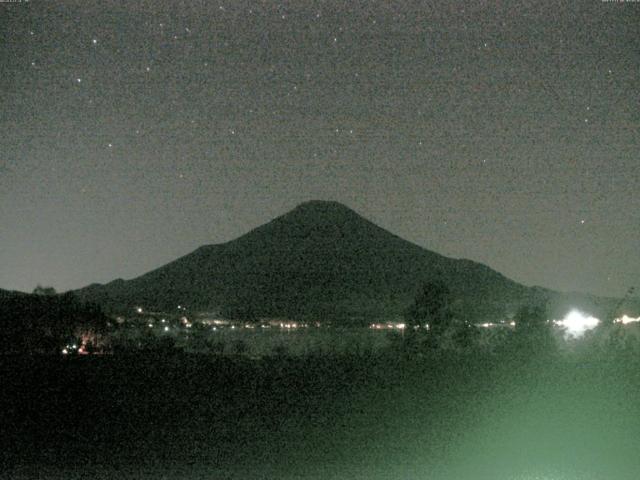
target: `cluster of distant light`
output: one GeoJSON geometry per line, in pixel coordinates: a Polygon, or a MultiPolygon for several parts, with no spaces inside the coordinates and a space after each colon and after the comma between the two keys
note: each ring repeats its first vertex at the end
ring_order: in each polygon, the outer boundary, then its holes
{"type": "MultiPolygon", "coordinates": [[[[566,337],[578,338],[601,323],[600,319],[590,315],[581,312],[577,310],[571,310],[562,320],[553,320],[552,323],[558,327],[564,330],[566,337]]],[[[477,327],[485,328],[504,327],[516,327],[516,321],[512,321],[508,323],[493,323],[489,322],[476,324],[477,327]]],[[[621,317],[615,319],[613,322],[625,325],[636,322],[640,322],[640,317],[634,318],[625,314],[621,317]]]]}
{"type": "Polygon", "coordinates": [[[371,329],[378,330],[391,330],[395,329],[404,330],[406,326],[405,323],[389,322],[385,323],[374,323],[370,324],[369,328],[371,329]]]}
{"type": "MultiPolygon", "coordinates": [[[[552,323],[561,328],[563,328],[567,337],[579,338],[588,331],[596,327],[601,321],[597,318],[583,313],[577,310],[572,310],[561,320],[553,320],[552,323]]],[[[382,330],[395,329],[404,330],[406,326],[404,323],[390,322],[385,323],[374,323],[370,324],[369,328],[377,330],[382,330]]],[[[640,317],[635,318],[624,315],[614,320],[614,323],[620,323],[624,325],[636,322],[640,322],[640,317]]],[[[475,325],[484,328],[490,328],[500,326],[506,326],[515,327],[516,322],[512,321],[508,323],[492,323],[488,322],[475,325]]],[[[278,326],[283,329],[295,329],[299,327],[307,327],[307,325],[293,322],[280,322],[278,326]]],[[[181,322],[188,328],[192,326],[192,323],[188,321],[186,317],[182,317],[181,322]]],[[[136,313],[141,314],[145,311],[139,306],[135,308],[136,313]]],[[[228,321],[214,320],[215,324],[229,323],[228,321]]],[[[186,310],[186,307],[179,305],[177,310],[186,310]]],[[[164,325],[164,331],[169,331],[169,327],[164,325]]],[[[262,327],[267,328],[272,325],[267,325],[263,324],[262,327]]],[[[248,326],[244,328],[254,328],[254,325],[248,326]]],[[[152,328],[153,324],[149,323],[148,327],[152,328]]],[[[235,325],[231,325],[231,329],[235,329],[235,325]]],[[[162,319],[162,323],[165,323],[166,319],[162,319]]],[[[214,325],[213,330],[217,329],[214,325]]]]}
{"type": "MultiPolygon", "coordinates": [[[[563,320],[557,320],[553,322],[559,326],[565,328],[565,332],[567,336],[578,338],[588,331],[596,327],[601,322],[598,318],[588,315],[576,310],[572,310],[567,314],[563,320]]],[[[634,318],[625,314],[621,317],[615,319],[613,323],[620,323],[624,325],[636,322],[640,322],[640,317],[634,318]]]]}
{"type": "Polygon", "coordinates": [[[77,344],[67,344],[62,350],[62,354],[65,355],[69,354],[71,352],[79,350],[77,344]]]}
{"type": "Polygon", "coordinates": [[[86,348],[84,344],[79,345],[76,343],[72,343],[74,344],[68,344],[63,348],[61,352],[63,355],[67,355],[75,353],[79,355],[86,355],[89,353],[86,348]]]}
{"type": "MultiPolygon", "coordinates": [[[[190,330],[196,324],[211,327],[211,331],[216,331],[221,328],[228,328],[232,330],[241,329],[255,330],[258,327],[262,329],[279,328],[285,330],[291,330],[307,328],[313,326],[320,328],[321,322],[314,322],[311,324],[305,322],[291,321],[283,321],[272,318],[261,318],[258,324],[251,322],[242,322],[238,320],[234,320],[219,318],[215,319],[207,318],[202,318],[202,313],[190,319],[186,316],[182,316],[176,321],[171,322],[174,327],[183,327],[190,330]]],[[[134,306],[135,313],[139,315],[160,315],[164,313],[157,311],[148,311],[141,306],[134,306]]],[[[147,321],[148,328],[152,329],[156,327],[156,320],[150,317],[147,321]]],[[[186,313],[187,307],[183,305],[178,305],[177,310],[186,313]]],[[[172,328],[168,325],[162,325],[162,330],[167,333],[172,328]]],[[[117,317],[117,323],[124,323],[124,317],[117,317]]],[[[163,318],[159,321],[163,324],[167,324],[167,319],[163,318]]],[[[394,328],[404,328],[404,323],[399,325],[394,328]]]]}
{"type": "Polygon", "coordinates": [[[477,324],[476,325],[477,327],[484,328],[504,327],[507,326],[511,327],[515,327],[516,323],[515,321],[512,321],[508,323],[498,323],[488,322],[477,324]]]}
{"type": "Polygon", "coordinates": [[[621,323],[625,325],[630,323],[639,322],[640,322],[640,317],[635,318],[631,317],[630,317],[625,314],[621,317],[615,320],[616,323],[621,323]]]}
{"type": "Polygon", "coordinates": [[[592,316],[588,315],[576,310],[572,310],[561,320],[555,320],[554,323],[559,326],[565,328],[565,336],[577,338],[580,337],[589,330],[595,328],[600,322],[600,320],[592,316]]]}

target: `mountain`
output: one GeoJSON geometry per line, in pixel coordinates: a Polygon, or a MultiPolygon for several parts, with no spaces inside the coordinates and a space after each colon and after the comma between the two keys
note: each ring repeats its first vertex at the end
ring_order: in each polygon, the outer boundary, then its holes
{"type": "Polygon", "coordinates": [[[439,278],[448,284],[460,308],[476,319],[501,318],[513,312],[519,304],[545,301],[558,297],[554,292],[538,287],[524,287],[484,265],[469,260],[448,258],[402,239],[365,219],[351,209],[337,202],[310,201],[230,242],[204,246],[164,266],[131,280],[116,280],[104,285],[94,284],[74,292],[82,299],[97,303],[110,312],[130,311],[137,305],[149,310],[176,311],[178,305],[186,305],[190,311],[216,311],[228,317],[275,317],[331,319],[354,319],[390,318],[401,315],[412,301],[418,288],[426,281],[439,278]]]}

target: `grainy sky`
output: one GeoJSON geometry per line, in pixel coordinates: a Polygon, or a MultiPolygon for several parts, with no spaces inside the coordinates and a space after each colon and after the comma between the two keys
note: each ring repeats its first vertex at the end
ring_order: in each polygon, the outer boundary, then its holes
{"type": "Polygon", "coordinates": [[[390,231],[436,252],[483,262],[517,281],[559,289],[619,295],[640,282],[640,3],[585,0],[543,2],[293,1],[42,1],[0,3],[0,288],[31,291],[38,282],[61,290],[137,276],[205,244],[228,241],[309,199],[337,199],[390,231]]]}

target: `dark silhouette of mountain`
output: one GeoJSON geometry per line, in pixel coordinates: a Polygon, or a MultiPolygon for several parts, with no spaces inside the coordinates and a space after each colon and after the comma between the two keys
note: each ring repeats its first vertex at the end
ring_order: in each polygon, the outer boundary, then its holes
{"type": "Polygon", "coordinates": [[[438,278],[447,283],[456,301],[457,308],[474,319],[499,318],[515,311],[519,304],[545,302],[554,296],[554,292],[538,287],[524,287],[484,265],[469,260],[448,258],[413,244],[377,226],[340,203],[325,201],[310,201],[230,242],[204,246],[168,264],[132,280],[119,279],[104,285],[94,284],[77,291],[79,298],[100,304],[108,311],[129,311],[139,305],[149,310],[176,311],[177,305],[186,305],[190,311],[216,311],[227,317],[249,318],[282,316],[291,318],[352,319],[390,318],[402,314],[410,304],[420,286],[426,282],[438,278]]]}

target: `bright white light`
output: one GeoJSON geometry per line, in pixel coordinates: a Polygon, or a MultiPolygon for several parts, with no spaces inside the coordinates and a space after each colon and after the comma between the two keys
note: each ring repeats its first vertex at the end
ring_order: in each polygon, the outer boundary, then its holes
{"type": "Polygon", "coordinates": [[[566,336],[572,336],[577,338],[583,335],[588,330],[595,328],[600,322],[600,320],[594,317],[586,315],[576,310],[572,310],[567,314],[563,320],[557,321],[555,323],[565,328],[565,332],[566,336]]]}
{"type": "Polygon", "coordinates": [[[65,347],[62,351],[62,354],[67,355],[68,353],[68,351],[65,347]]]}
{"type": "Polygon", "coordinates": [[[640,317],[636,318],[630,317],[625,314],[620,318],[616,319],[616,323],[621,323],[625,325],[630,323],[639,322],[640,322],[640,317]]]}
{"type": "Polygon", "coordinates": [[[165,326],[164,329],[165,332],[168,332],[169,331],[169,327],[167,326],[165,326]]]}
{"type": "Polygon", "coordinates": [[[143,311],[142,307],[136,307],[136,312],[139,314],[143,313],[143,311]]]}

